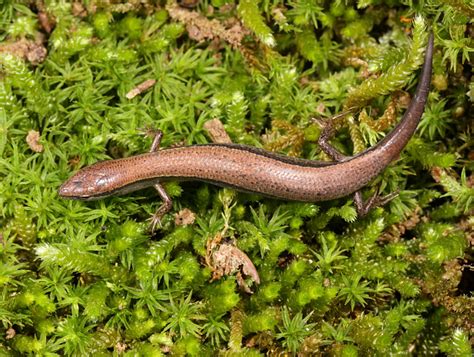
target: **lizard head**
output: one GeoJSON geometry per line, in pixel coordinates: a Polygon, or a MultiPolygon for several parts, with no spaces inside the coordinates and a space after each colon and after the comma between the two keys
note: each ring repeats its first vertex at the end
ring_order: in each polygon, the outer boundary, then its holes
{"type": "Polygon", "coordinates": [[[102,167],[102,163],[98,163],[91,166],[85,167],[76,173],[60,186],[59,195],[64,198],[84,200],[94,200],[109,196],[114,192],[114,175],[110,173],[102,167]]]}

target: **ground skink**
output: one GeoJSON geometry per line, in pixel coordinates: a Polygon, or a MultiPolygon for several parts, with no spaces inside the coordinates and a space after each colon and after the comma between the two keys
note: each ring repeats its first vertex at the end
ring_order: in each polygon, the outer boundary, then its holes
{"type": "Polygon", "coordinates": [[[62,197],[83,200],[91,200],[113,195],[123,194],[153,185],[164,200],[164,204],[155,215],[155,221],[171,208],[171,201],[160,183],[169,180],[197,180],[234,188],[238,190],[257,193],[267,196],[288,200],[311,202],[336,199],[358,191],[388,166],[390,162],[397,158],[415,131],[422,115],[429,91],[432,70],[433,38],[431,33],[425,55],[424,64],[415,94],[407,110],[398,125],[382,140],[373,147],[356,156],[344,158],[339,156],[339,162],[324,162],[293,158],[273,153],[257,148],[234,144],[211,144],[162,149],[158,150],[161,134],[156,137],[150,153],[115,160],[103,161],[82,169],[61,186],[59,193],[62,197]]]}

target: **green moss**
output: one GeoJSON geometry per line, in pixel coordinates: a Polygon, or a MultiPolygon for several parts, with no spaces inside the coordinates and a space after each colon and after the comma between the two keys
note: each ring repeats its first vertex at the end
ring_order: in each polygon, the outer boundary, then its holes
{"type": "Polygon", "coordinates": [[[272,47],[275,45],[275,40],[272,33],[270,28],[265,24],[264,20],[261,15],[258,6],[258,2],[250,0],[243,0],[239,2],[238,8],[238,12],[244,24],[255,33],[256,36],[266,45],[272,47]]]}
{"type": "Polygon", "coordinates": [[[449,356],[471,356],[471,317],[474,306],[471,289],[472,241],[472,136],[468,114],[474,96],[469,77],[469,60],[474,48],[469,32],[471,10],[465,0],[434,2],[429,7],[394,1],[325,2],[309,0],[287,1],[206,1],[188,9],[168,0],[166,8],[147,1],[105,5],[97,1],[28,3],[9,0],[0,9],[0,289],[0,355],[167,355],[248,355],[314,353],[340,356],[445,354],[449,356]],[[337,121],[338,133],[331,143],[349,156],[375,144],[384,134],[370,125],[395,102],[393,118],[380,118],[394,124],[406,110],[403,97],[394,91],[413,93],[424,52],[429,24],[435,36],[434,80],[420,128],[397,160],[363,190],[366,197],[378,188],[384,195],[399,189],[399,195],[391,203],[358,219],[351,196],[317,204],[289,202],[245,194],[203,183],[165,183],[174,205],[153,234],[146,222],[161,203],[153,188],[93,202],[67,201],[58,197],[57,189],[75,170],[98,161],[148,152],[151,139],[139,134],[145,129],[158,126],[164,133],[162,147],[210,143],[204,124],[211,119],[220,119],[234,142],[260,147],[274,146],[307,159],[327,160],[316,143],[322,130],[311,118],[324,119],[352,106],[363,109],[337,121]],[[251,270],[245,255],[259,273],[260,285],[238,270],[215,265],[214,256],[220,243],[233,244],[240,263],[251,270]],[[127,93],[150,78],[157,82],[131,100],[127,93]],[[178,225],[175,213],[191,211],[189,225],[178,225]],[[37,144],[25,139],[32,129],[40,134],[37,144]],[[216,33],[212,21],[219,21],[226,33],[216,33]],[[40,45],[47,50],[45,60],[33,58],[41,53],[40,45]],[[51,34],[43,29],[49,22],[51,34]]]}

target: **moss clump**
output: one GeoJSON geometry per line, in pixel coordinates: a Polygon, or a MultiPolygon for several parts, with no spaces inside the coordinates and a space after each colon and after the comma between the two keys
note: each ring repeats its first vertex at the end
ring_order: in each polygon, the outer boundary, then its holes
{"type": "Polygon", "coordinates": [[[0,296],[0,355],[139,355],[206,355],[321,354],[348,355],[445,354],[451,356],[472,356],[474,301],[472,296],[473,232],[473,142],[469,111],[474,95],[469,79],[474,43],[468,35],[472,10],[466,0],[435,1],[425,8],[396,1],[352,1],[327,3],[313,0],[283,1],[138,1],[119,4],[95,1],[59,2],[6,1],[0,11],[0,296]],[[435,36],[434,81],[420,128],[398,160],[363,191],[400,192],[389,205],[374,210],[365,218],[358,220],[351,197],[313,204],[277,201],[200,183],[167,183],[175,204],[155,234],[149,233],[147,220],[159,204],[153,189],[94,202],[64,201],[57,196],[57,187],[75,171],[96,161],[147,152],[151,140],[139,134],[140,130],[157,126],[165,133],[162,145],[209,143],[204,124],[218,117],[232,140],[310,159],[327,159],[316,144],[321,130],[309,119],[330,116],[346,109],[361,109],[339,119],[333,145],[349,156],[373,145],[400,118],[416,83],[430,23],[435,36]],[[237,268],[221,257],[230,266],[217,266],[214,255],[221,244],[227,244],[238,257],[237,268]],[[261,284],[241,272],[250,271],[254,264],[261,284]],[[40,134],[33,143],[25,138],[32,131],[40,134]],[[147,81],[154,85],[141,91],[139,85],[147,81]],[[127,93],[134,89],[139,94],[130,99],[127,93]]]}

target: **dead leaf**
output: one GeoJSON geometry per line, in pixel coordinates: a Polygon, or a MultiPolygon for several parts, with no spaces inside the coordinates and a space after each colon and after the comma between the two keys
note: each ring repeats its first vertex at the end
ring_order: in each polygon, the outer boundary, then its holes
{"type": "Polygon", "coordinates": [[[226,131],[224,127],[224,126],[220,120],[216,118],[208,121],[204,124],[204,128],[207,132],[213,143],[232,143],[232,141],[226,131]]]}
{"type": "Polygon", "coordinates": [[[179,212],[175,214],[175,224],[180,226],[189,225],[193,224],[195,220],[195,213],[190,210],[186,208],[179,211],[179,212]]]}
{"type": "Polygon", "coordinates": [[[40,133],[34,130],[30,130],[27,135],[26,140],[27,143],[31,150],[38,153],[43,151],[44,149],[43,145],[39,142],[40,140],[40,133]]]}
{"type": "Polygon", "coordinates": [[[150,79],[143,82],[131,90],[126,94],[126,98],[129,99],[131,99],[135,97],[151,87],[156,83],[156,80],[152,79],[150,79]]]}

